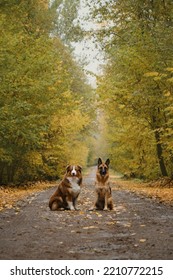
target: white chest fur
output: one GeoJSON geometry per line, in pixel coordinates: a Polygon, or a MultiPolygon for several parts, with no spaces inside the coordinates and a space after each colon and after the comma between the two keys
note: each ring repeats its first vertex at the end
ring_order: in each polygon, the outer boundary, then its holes
{"type": "Polygon", "coordinates": [[[72,191],[76,197],[80,192],[80,187],[78,183],[78,180],[80,180],[76,177],[67,177],[67,178],[69,181],[71,185],[72,189],[72,191]]]}

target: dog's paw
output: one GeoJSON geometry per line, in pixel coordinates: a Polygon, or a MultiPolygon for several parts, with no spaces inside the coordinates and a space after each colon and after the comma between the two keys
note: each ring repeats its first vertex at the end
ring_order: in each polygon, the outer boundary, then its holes
{"type": "Polygon", "coordinates": [[[92,207],[93,208],[88,209],[88,211],[92,211],[96,210],[96,209],[92,207]]]}

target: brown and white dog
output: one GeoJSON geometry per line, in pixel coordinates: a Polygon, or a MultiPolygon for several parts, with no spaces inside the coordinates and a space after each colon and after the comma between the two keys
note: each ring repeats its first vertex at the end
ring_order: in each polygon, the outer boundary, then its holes
{"type": "Polygon", "coordinates": [[[105,163],[103,162],[101,158],[99,158],[98,161],[98,165],[96,175],[95,189],[96,193],[96,200],[94,206],[91,210],[97,209],[95,210],[113,210],[113,202],[112,198],[111,189],[109,181],[109,167],[110,161],[108,158],[105,163]]]}
{"type": "Polygon", "coordinates": [[[56,191],[55,192],[50,198],[49,202],[49,206],[52,211],[63,209],[70,210],[77,210],[76,205],[77,199],[80,193],[82,181],[82,167],[78,165],[70,165],[66,167],[66,172],[63,179],[59,184],[56,191]]]}

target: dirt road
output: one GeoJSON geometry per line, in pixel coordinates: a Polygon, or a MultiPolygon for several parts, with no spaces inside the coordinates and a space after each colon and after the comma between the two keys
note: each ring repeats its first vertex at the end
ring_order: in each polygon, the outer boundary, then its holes
{"type": "Polygon", "coordinates": [[[116,183],[112,184],[113,190],[113,196],[115,207],[115,211],[87,211],[92,206],[94,199],[94,186],[95,168],[91,168],[88,174],[84,178],[84,185],[79,200],[78,205],[81,211],[65,211],[51,212],[48,207],[48,201],[50,196],[53,192],[54,188],[39,193],[17,203],[15,209],[6,210],[0,213],[0,259],[103,259],[173,259],[173,208],[156,202],[151,199],[128,192],[130,191],[121,190],[116,183]]]}

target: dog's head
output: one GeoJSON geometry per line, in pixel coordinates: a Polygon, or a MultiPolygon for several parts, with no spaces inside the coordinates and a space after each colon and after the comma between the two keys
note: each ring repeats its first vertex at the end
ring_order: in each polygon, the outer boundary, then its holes
{"type": "Polygon", "coordinates": [[[101,158],[99,158],[98,161],[98,171],[103,178],[108,172],[110,161],[108,158],[105,163],[103,162],[101,158]]]}
{"type": "Polygon", "coordinates": [[[66,169],[66,175],[69,177],[81,177],[82,167],[79,165],[68,165],[66,169]]]}

